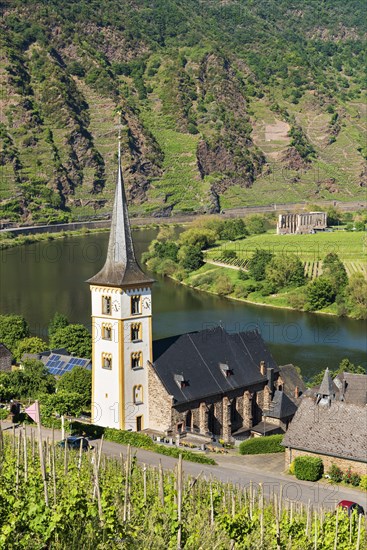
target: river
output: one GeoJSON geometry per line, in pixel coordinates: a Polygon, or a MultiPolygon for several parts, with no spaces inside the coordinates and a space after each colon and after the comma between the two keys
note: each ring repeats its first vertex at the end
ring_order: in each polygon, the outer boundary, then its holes
{"type": "MultiPolygon", "coordinates": [[[[157,281],[153,289],[153,335],[155,339],[213,326],[220,323],[227,331],[249,330],[258,328],[278,364],[292,363],[300,367],[304,376],[308,377],[326,367],[335,368],[343,358],[347,357],[353,362],[366,366],[367,322],[253,305],[227,299],[190,289],[171,280],[156,276],[157,281]]],[[[42,242],[5,250],[0,253],[1,274],[0,279],[0,312],[22,314],[30,324],[32,335],[47,336],[47,324],[56,311],[63,313],[74,323],[91,324],[90,298],[89,289],[85,281],[99,270],[104,261],[107,247],[108,233],[101,233],[42,242]]],[[[134,238],[138,258],[156,235],[156,230],[135,230],[134,238]]]]}

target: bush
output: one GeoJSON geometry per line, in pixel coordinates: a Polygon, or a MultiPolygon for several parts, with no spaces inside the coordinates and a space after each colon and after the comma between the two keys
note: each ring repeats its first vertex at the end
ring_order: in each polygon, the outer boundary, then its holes
{"type": "Polygon", "coordinates": [[[295,475],[295,468],[294,461],[292,461],[289,467],[289,474],[294,475],[295,475]]]}
{"type": "Polygon", "coordinates": [[[260,437],[252,438],[247,440],[240,443],[239,447],[239,451],[241,455],[255,454],[266,454],[270,453],[283,452],[285,451],[285,447],[281,445],[283,435],[271,435],[273,436],[260,437]]]}
{"type": "Polygon", "coordinates": [[[233,291],[233,285],[231,281],[228,276],[224,275],[223,275],[219,277],[218,278],[215,285],[215,289],[216,293],[222,296],[224,296],[232,293],[233,291]]]}
{"type": "Polygon", "coordinates": [[[295,458],[294,463],[294,469],[296,478],[300,480],[312,481],[316,481],[320,479],[323,474],[323,463],[321,458],[308,456],[301,456],[295,458]]]}
{"type": "Polygon", "coordinates": [[[333,464],[332,465],[329,471],[328,470],[328,474],[330,477],[331,481],[335,482],[336,483],[341,482],[343,478],[343,474],[341,470],[337,465],[333,464]]]}
{"type": "Polygon", "coordinates": [[[5,408],[1,408],[3,409],[0,409],[0,420],[6,420],[9,415],[9,410],[5,408]]]}
{"type": "Polygon", "coordinates": [[[233,250],[224,250],[222,253],[222,258],[228,260],[237,258],[237,255],[235,251],[233,250]]]}
{"type": "Polygon", "coordinates": [[[344,474],[342,478],[345,483],[350,484],[354,486],[358,486],[360,482],[360,476],[356,473],[354,473],[352,472],[350,466],[347,471],[344,474]]]}
{"type": "Polygon", "coordinates": [[[367,475],[362,475],[360,479],[360,485],[359,483],[360,488],[366,491],[367,491],[367,475]]]}
{"type": "Polygon", "coordinates": [[[242,269],[241,268],[238,272],[238,279],[244,281],[249,279],[249,275],[248,272],[242,269]]]}

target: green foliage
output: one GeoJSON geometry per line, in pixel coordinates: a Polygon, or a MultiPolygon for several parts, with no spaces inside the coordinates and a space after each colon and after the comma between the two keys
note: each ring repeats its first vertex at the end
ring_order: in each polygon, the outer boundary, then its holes
{"type": "Polygon", "coordinates": [[[350,467],[349,467],[344,474],[342,478],[343,482],[347,484],[351,484],[351,485],[356,487],[360,485],[361,477],[356,473],[352,472],[350,467]]]}
{"type": "MultiPolygon", "coordinates": [[[[242,238],[247,235],[247,229],[244,220],[241,218],[235,218],[231,219],[225,220],[221,227],[219,231],[219,236],[221,240],[230,240],[232,241],[237,239],[242,238]]],[[[252,228],[256,225],[256,221],[252,220],[252,228]]],[[[251,219],[250,224],[251,226],[251,219]]]]}
{"type": "Polygon", "coordinates": [[[256,249],[249,261],[248,266],[248,270],[250,275],[255,281],[259,281],[265,279],[265,274],[266,268],[269,263],[273,257],[272,253],[263,249],[256,249]]]}
{"type": "Polygon", "coordinates": [[[50,322],[48,326],[48,334],[49,338],[53,338],[52,337],[58,329],[64,328],[69,325],[69,322],[66,316],[60,313],[56,312],[50,322]]]}
{"type": "Polygon", "coordinates": [[[251,215],[253,216],[249,216],[246,220],[246,227],[249,233],[255,235],[265,233],[267,229],[267,226],[266,221],[264,217],[260,215],[251,215]]]}
{"type": "Polygon", "coordinates": [[[358,319],[367,319],[367,281],[362,273],[353,273],[349,279],[349,283],[346,288],[346,294],[351,308],[354,312],[354,317],[358,319]]]}
{"type": "Polygon", "coordinates": [[[222,253],[222,258],[225,260],[233,259],[237,258],[237,255],[235,251],[233,250],[224,250],[222,253]]]}
{"type": "Polygon", "coordinates": [[[265,267],[265,275],[266,281],[272,285],[276,289],[280,289],[289,286],[302,286],[305,282],[303,262],[294,254],[282,254],[284,255],[276,254],[265,267]]]}
{"type": "Polygon", "coordinates": [[[296,478],[301,480],[312,481],[317,481],[322,477],[323,473],[323,463],[321,458],[308,456],[301,456],[295,458],[294,463],[294,469],[296,478]]]}
{"type": "Polygon", "coordinates": [[[232,293],[234,288],[233,284],[228,276],[224,275],[217,277],[215,284],[215,291],[218,295],[223,296],[227,295],[232,293]]]}
{"type": "Polygon", "coordinates": [[[321,276],[309,283],[306,290],[307,305],[308,309],[312,311],[321,309],[329,305],[334,302],[336,294],[330,281],[326,277],[321,276]]]}
{"type": "Polygon", "coordinates": [[[198,247],[201,249],[207,248],[211,246],[215,243],[216,237],[215,232],[209,229],[192,228],[185,231],[180,235],[180,242],[181,246],[187,246],[198,247]]]}
{"type": "Polygon", "coordinates": [[[343,263],[339,258],[338,254],[331,252],[324,258],[322,266],[323,272],[323,277],[326,277],[330,282],[336,294],[342,291],[342,289],[346,286],[348,282],[348,278],[346,270],[343,263]]]}
{"type": "Polygon", "coordinates": [[[22,316],[16,315],[0,315],[0,342],[4,344],[11,352],[14,352],[16,348],[19,341],[29,336],[29,327],[27,322],[22,316]]]}
{"type": "Polygon", "coordinates": [[[45,425],[46,418],[51,419],[56,412],[59,415],[64,415],[79,416],[85,405],[85,396],[79,393],[72,391],[66,391],[58,388],[58,392],[51,394],[45,394],[40,396],[41,412],[42,424],[45,425]]]}
{"type": "Polygon", "coordinates": [[[367,475],[362,475],[360,481],[360,487],[362,490],[367,491],[367,475]]]}
{"type": "Polygon", "coordinates": [[[329,477],[332,482],[337,483],[341,482],[343,478],[343,474],[342,470],[336,465],[334,464],[333,463],[328,472],[329,477]]]}
{"type": "Polygon", "coordinates": [[[18,363],[20,361],[22,356],[27,353],[32,354],[36,354],[47,350],[48,347],[45,341],[38,337],[28,337],[23,339],[18,342],[14,351],[14,357],[18,363]]]}
{"type": "Polygon", "coordinates": [[[35,399],[39,394],[54,393],[56,385],[54,376],[50,374],[42,362],[35,360],[25,360],[23,367],[25,368],[9,372],[0,374],[0,393],[3,399],[13,399],[30,398],[35,399]]]}
{"type": "Polygon", "coordinates": [[[182,268],[188,271],[194,271],[200,268],[203,264],[203,253],[200,246],[181,246],[178,256],[180,264],[182,268]]]}
{"type": "Polygon", "coordinates": [[[270,453],[285,452],[285,447],[281,445],[283,435],[270,435],[272,436],[258,437],[252,438],[241,442],[239,448],[240,455],[257,454],[265,454],[270,453]]]}
{"type": "Polygon", "coordinates": [[[65,327],[57,329],[52,335],[50,339],[50,348],[65,348],[69,353],[79,357],[90,358],[92,349],[92,341],[91,336],[87,329],[82,324],[71,324],[65,327]]]}
{"type": "Polygon", "coordinates": [[[77,393],[81,398],[82,406],[90,406],[92,389],[92,375],[91,371],[79,366],[75,366],[72,370],[63,374],[57,382],[57,389],[67,393],[77,393]]]}

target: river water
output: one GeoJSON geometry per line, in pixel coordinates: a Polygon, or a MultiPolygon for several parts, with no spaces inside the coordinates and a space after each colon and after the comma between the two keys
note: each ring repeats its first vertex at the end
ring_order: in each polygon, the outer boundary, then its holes
{"type": "MultiPolygon", "coordinates": [[[[169,280],[154,276],[157,280],[153,288],[153,335],[155,339],[205,328],[221,323],[228,331],[249,330],[258,328],[278,364],[292,363],[299,366],[306,378],[326,367],[335,368],[343,358],[347,357],[353,362],[366,366],[366,336],[367,322],[321,315],[272,308],[243,303],[196,291],[169,280]]],[[[102,233],[42,242],[6,250],[0,252],[0,312],[23,314],[30,325],[32,334],[46,337],[48,322],[56,311],[66,314],[71,322],[91,325],[90,297],[89,288],[85,281],[97,272],[104,263],[108,238],[108,233],[102,233]]],[[[156,230],[138,230],[133,233],[138,258],[156,235],[156,230]]]]}

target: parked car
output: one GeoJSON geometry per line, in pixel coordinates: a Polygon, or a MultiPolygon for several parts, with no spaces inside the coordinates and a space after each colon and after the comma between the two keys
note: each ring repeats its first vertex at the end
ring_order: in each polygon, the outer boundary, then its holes
{"type": "Polygon", "coordinates": [[[58,445],[63,448],[64,448],[66,443],[69,449],[78,450],[80,449],[80,445],[82,445],[82,449],[83,451],[87,451],[93,449],[93,446],[90,445],[89,441],[86,437],[80,436],[70,436],[66,438],[66,439],[59,442],[58,445]]]}
{"type": "Polygon", "coordinates": [[[364,510],[362,506],[355,502],[346,500],[343,500],[338,503],[337,507],[340,507],[344,509],[348,512],[348,516],[350,516],[354,510],[357,510],[358,515],[360,514],[364,515],[364,510]]]}

